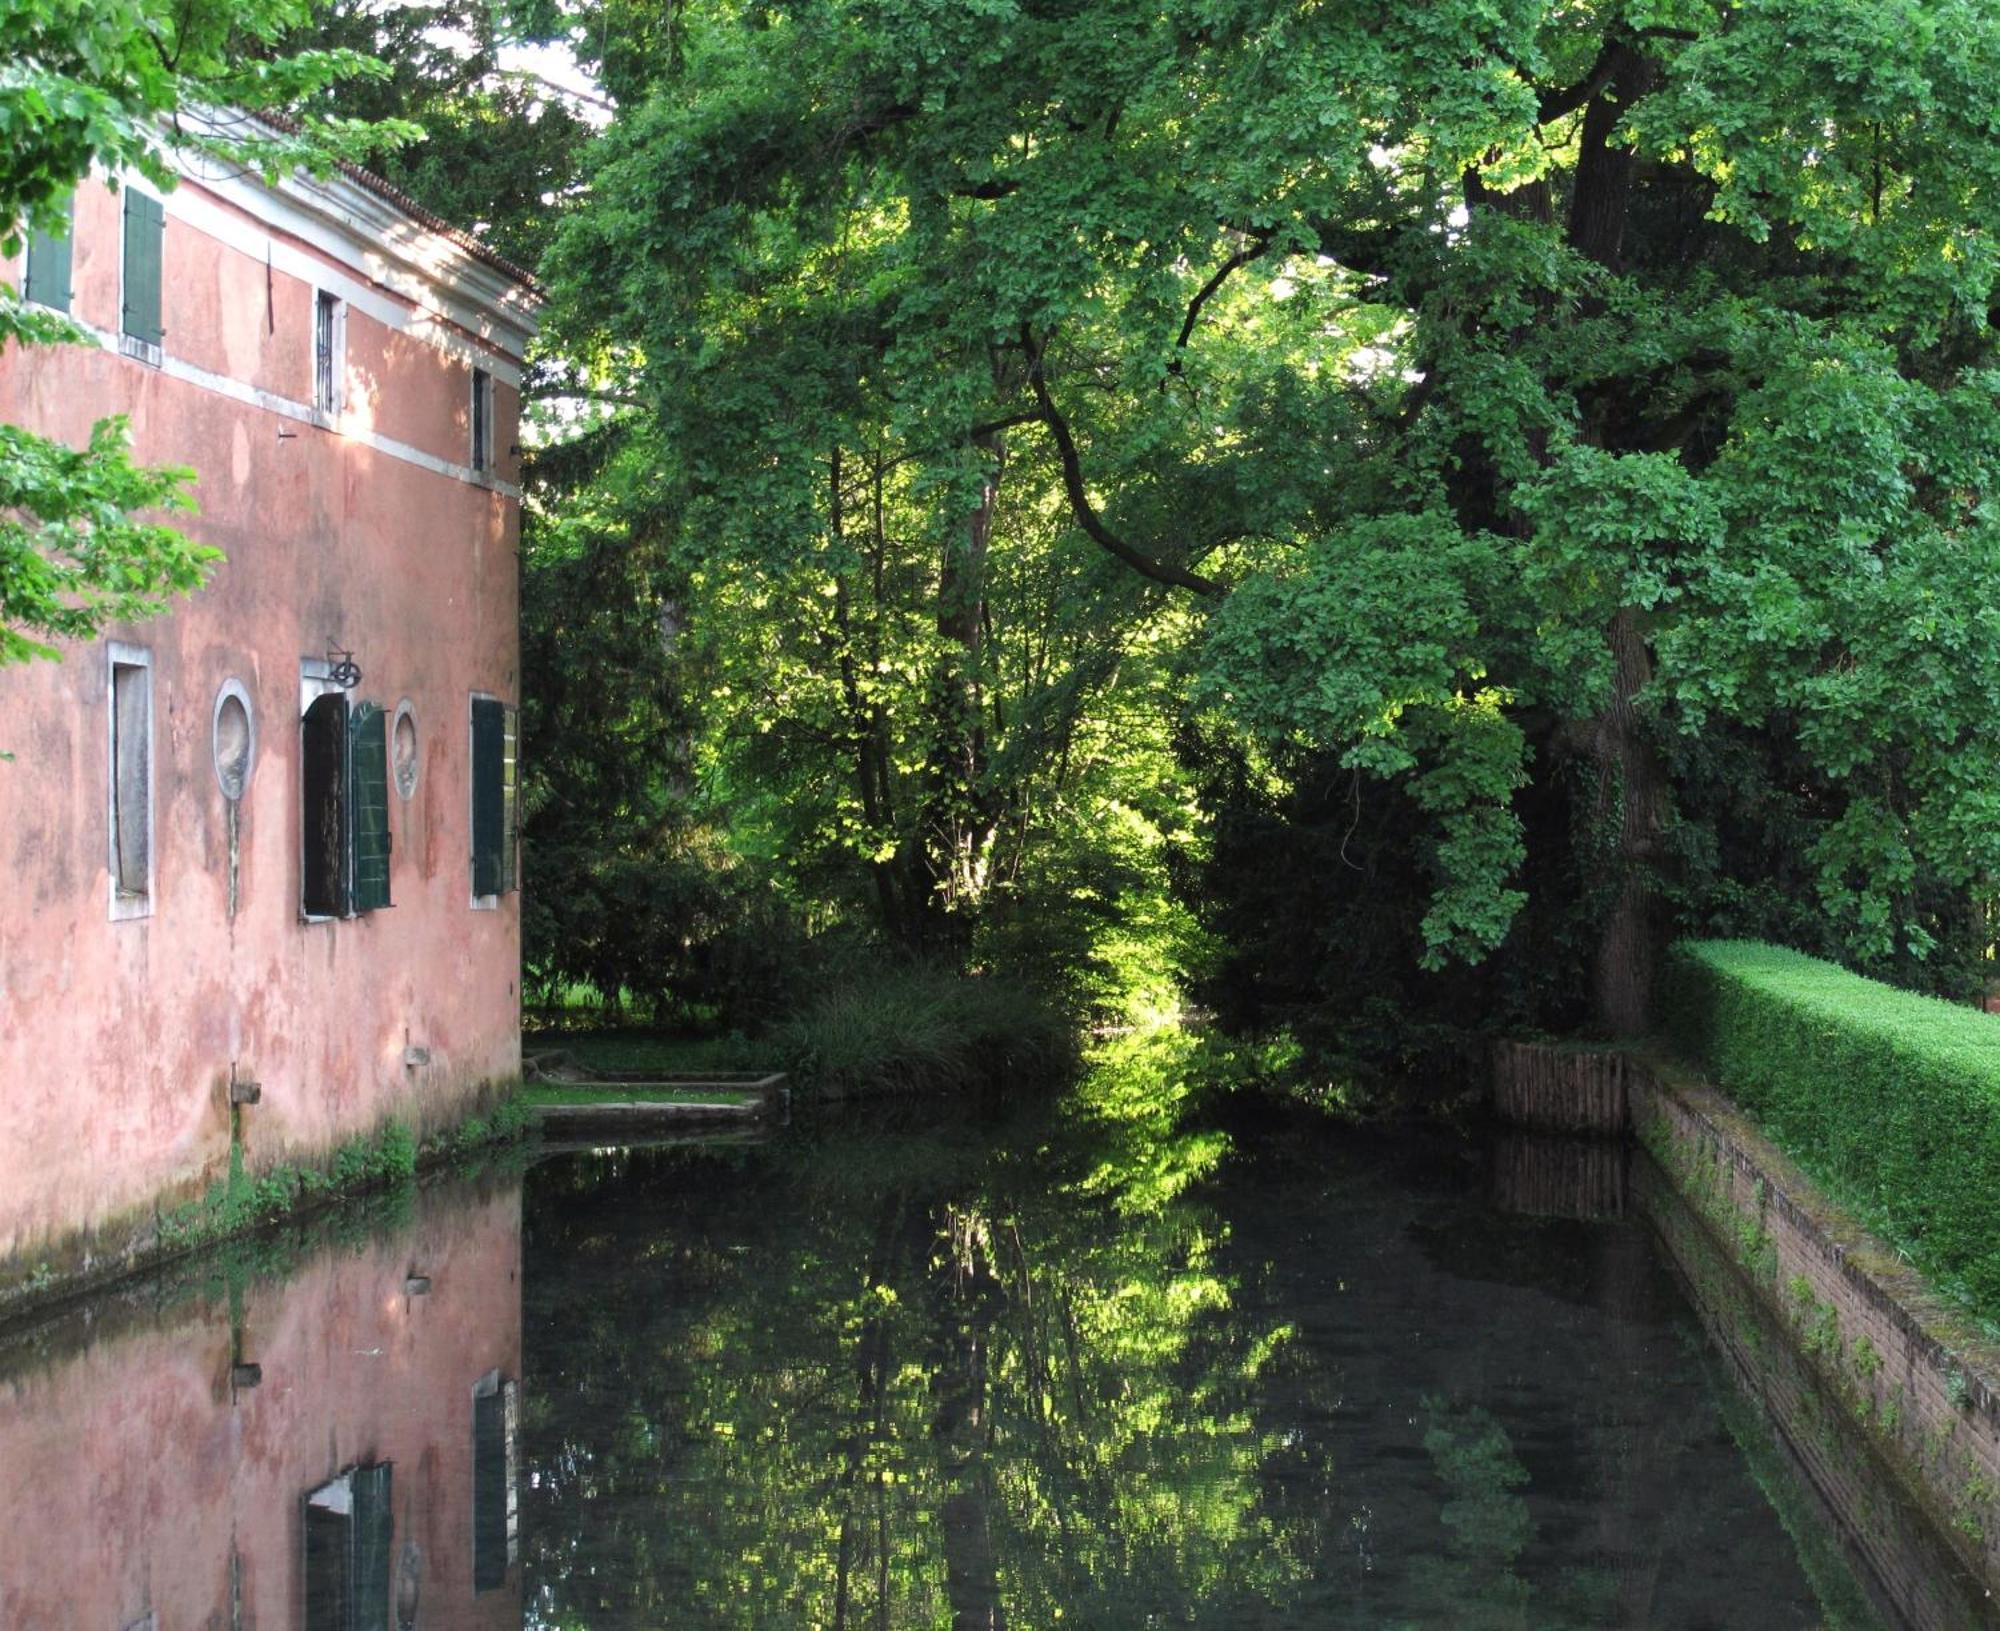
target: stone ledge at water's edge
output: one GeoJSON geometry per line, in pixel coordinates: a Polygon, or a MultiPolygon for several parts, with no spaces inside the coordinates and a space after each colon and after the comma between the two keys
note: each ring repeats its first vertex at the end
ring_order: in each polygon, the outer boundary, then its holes
{"type": "Polygon", "coordinates": [[[250,1239],[402,1184],[490,1149],[513,1145],[532,1125],[515,1082],[478,1083],[457,1105],[438,1109],[431,1124],[415,1127],[391,1117],[333,1149],[274,1152],[260,1164],[233,1135],[228,1153],[145,1204],[91,1226],[36,1240],[12,1255],[0,1255],[0,1333],[56,1315],[80,1299],[98,1296],[229,1243],[250,1239]]]}
{"type": "MultiPolygon", "coordinates": [[[[1980,1616],[1926,1611],[1924,1598],[1941,1583],[1894,1579],[1895,1567],[1877,1568],[1878,1582],[1913,1625],[1999,1624],[2000,1560],[2000,1346],[1933,1291],[1922,1276],[1841,1207],[1718,1090],[1662,1055],[1506,1044],[1495,1054],[1495,1108],[1509,1119],[1613,1133],[1601,1116],[1613,1095],[1622,1100],[1626,1126],[1704,1227],[1743,1289],[1778,1328],[1792,1357],[1927,1518],[1968,1576],[1980,1616]]],[[[1796,1442],[1794,1455],[1832,1506],[1843,1508],[1840,1459],[1812,1442],[1796,1442]]],[[[1714,1262],[1664,1230],[1664,1244],[1703,1305],[1713,1307],[1714,1262]]]]}

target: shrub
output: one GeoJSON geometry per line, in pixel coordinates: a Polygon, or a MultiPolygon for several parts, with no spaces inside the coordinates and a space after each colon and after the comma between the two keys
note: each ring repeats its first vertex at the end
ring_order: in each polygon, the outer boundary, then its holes
{"type": "Polygon", "coordinates": [[[811,999],[800,1011],[771,1028],[764,1039],[781,1065],[807,1089],[833,1098],[869,1092],[961,1089],[1020,1075],[1048,1074],[1066,1067],[1074,1057],[1073,1028],[1058,1004],[1031,986],[998,976],[962,976],[923,964],[852,972],[811,999]]]}
{"type": "Polygon", "coordinates": [[[1710,941],[1679,944],[1669,968],[1668,1013],[1673,1039],[1833,1193],[1881,1226],[1928,1272],[1966,1293],[1988,1316],[2000,1311],[2000,1020],[1973,1009],[1895,989],[1794,951],[1756,942],[1710,941]]]}

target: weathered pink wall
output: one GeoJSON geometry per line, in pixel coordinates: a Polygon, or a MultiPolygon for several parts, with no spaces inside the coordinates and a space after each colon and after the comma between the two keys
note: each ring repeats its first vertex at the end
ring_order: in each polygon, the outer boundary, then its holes
{"type": "Polygon", "coordinates": [[[231,1392],[233,1335],[227,1301],[193,1304],[152,1326],[101,1342],[54,1366],[0,1377],[0,1464],[11,1499],[0,1532],[0,1625],[14,1631],[126,1627],[151,1612],[160,1631],[199,1626],[292,1627],[302,1622],[302,1496],[359,1462],[392,1462],[393,1557],[412,1541],[422,1550],[420,1625],[441,1629],[519,1627],[521,1610],[518,1564],[502,1589],[474,1593],[472,1550],[473,1385],[491,1370],[518,1382],[521,1364],[519,1186],[483,1195],[457,1190],[421,1199],[417,1221],[357,1254],[345,1247],[326,1251],[285,1284],[251,1288],[244,1301],[242,1357],[262,1366],[261,1384],[231,1392]],[[231,1615],[232,1552],[241,1576],[242,1616],[231,1615]],[[430,1276],[430,1293],[411,1297],[404,1282],[412,1272],[430,1276]]]}
{"type": "MultiPolygon", "coordinates": [[[[156,889],[149,918],[111,921],[107,867],[107,654],[102,642],[66,651],[62,660],[0,669],[0,830],[0,1262],[23,1265],[159,1198],[190,1194],[228,1167],[230,1067],[264,1088],[241,1122],[251,1166],[317,1154],[395,1114],[423,1128],[453,1119],[482,1085],[518,1074],[519,895],[474,911],[469,886],[469,704],[473,692],[518,699],[516,501],[495,487],[375,449],[359,437],[291,419],[109,351],[67,346],[0,355],[0,418],[79,444],[99,416],[129,414],[139,459],[194,467],[200,511],[186,530],[227,553],[208,588],[164,617],[109,632],[152,653],[156,889]],[[301,921],[299,661],[324,655],[330,642],[352,649],[365,675],[354,697],[414,709],[422,772],[410,801],[391,794],[393,908],[341,922],[301,921]],[[227,807],[212,770],[211,719],[219,687],[233,676],[253,698],[258,752],[240,815],[239,911],[230,921],[227,807]],[[405,1066],[405,1045],[429,1050],[429,1065],[405,1066]]],[[[300,403],[311,401],[311,286],[171,218],[166,232],[166,354],[300,403]]],[[[373,430],[463,467],[470,362],[353,309],[347,317],[348,432],[373,430]]],[[[118,328],[119,202],[100,186],[79,192],[73,275],[77,316],[110,331],[118,328]]],[[[496,389],[497,478],[514,479],[515,394],[496,389]]]]}

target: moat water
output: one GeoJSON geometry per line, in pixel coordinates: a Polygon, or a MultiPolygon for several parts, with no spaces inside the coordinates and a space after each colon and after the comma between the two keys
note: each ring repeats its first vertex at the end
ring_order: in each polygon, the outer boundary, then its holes
{"type": "MultiPolygon", "coordinates": [[[[1708,1338],[1642,1210],[1667,1204],[1617,1150],[1384,1134],[1207,1104],[1181,1049],[1133,1046],[1070,1095],[991,1114],[842,1116],[749,1142],[559,1153],[389,1198],[326,1224],[207,1260],[0,1341],[0,1627],[564,1628],[1086,1628],[1852,1628],[1909,1624],[1877,1580],[1884,1506],[1838,1518],[1800,1480],[1750,1377],[1708,1338]]],[[[1935,1625],[1984,1623],[1976,1591],[1936,1572],[1935,1625]]]]}

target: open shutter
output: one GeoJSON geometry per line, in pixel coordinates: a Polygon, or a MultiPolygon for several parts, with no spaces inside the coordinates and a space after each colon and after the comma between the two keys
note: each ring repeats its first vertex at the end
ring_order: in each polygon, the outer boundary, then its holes
{"type": "Polygon", "coordinates": [[[518,709],[510,706],[504,709],[503,741],[500,887],[503,892],[518,889],[519,802],[518,795],[518,709]]]}
{"type": "Polygon", "coordinates": [[[67,231],[58,236],[36,230],[31,233],[28,247],[23,292],[26,300],[54,310],[68,312],[72,303],[72,235],[67,231]]]}
{"type": "Polygon", "coordinates": [[[471,824],[472,892],[475,897],[496,896],[502,888],[502,853],[504,846],[504,801],[505,707],[497,701],[476,697],[472,701],[471,734],[472,761],[471,788],[472,799],[471,824]]]}
{"type": "Polygon", "coordinates": [[[473,1401],[473,1582],[476,1593],[504,1586],[508,1561],[508,1460],[505,1392],[496,1386],[492,1391],[476,1392],[473,1401]]]}
{"type": "Polygon", "coordinates": [[[388,806],[387,717],[379,705],[364,701],[354,706],[350,721],[349,803],[353,835],[352,904],[356,914],[391,906],[390,874],[391,840],[388,806]]]}
{"type": "Polygon", "coordinates": [[[127,336],[153,346],[162,341],[161,297],[164,214],[161,202],[127,186],[124,193],[124,229],[123,270],[124,282],[123,331],[127,336]]]}
{"type": "Polygon", "coordinates": [[[381,1463],[357,1467],[351,1474],[353,1527],[353,1631],[391,1631],[390,1597],[393,1531],[392,1464],[381,1463]]]}

